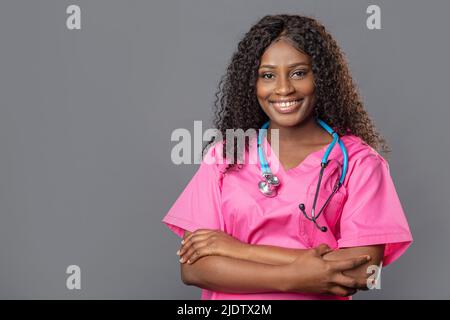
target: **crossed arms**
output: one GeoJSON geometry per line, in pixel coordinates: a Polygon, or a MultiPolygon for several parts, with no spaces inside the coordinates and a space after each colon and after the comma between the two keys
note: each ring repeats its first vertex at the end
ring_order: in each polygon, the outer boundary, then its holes
{"type": "Polygon", "coordinates": [[[232,293],[292,292],[329,294],[343,296],[353,295],[358,290],[367,290],[367,280],[371,275],[366,272],[369,265],[380,265],[384,252],[384,245],[355,247],[333,250],[326,245],[322,245],[311,249],[294,249],[263,245],[253,245],[244,243],[219,230],[200,229],[193,232],[185,231],[183,242],[179,252],[181,264],[181,277],[183,282],[188,285],[192,285],[213,291],[218,291],[232,293]]]}

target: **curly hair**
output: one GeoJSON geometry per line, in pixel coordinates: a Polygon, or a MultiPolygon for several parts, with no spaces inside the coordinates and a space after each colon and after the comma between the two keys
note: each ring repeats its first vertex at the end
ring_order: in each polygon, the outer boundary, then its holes
{"type": "MultiPolygon", "coordinates": [[[[290,41],[297,49],[311,57],[313,75],[316,88],[316,116],[322,119],[341,136],[349,133],[359,137],[366,143],[379,152],[387,153],[391,151],[385,140],[377,131],[373,122],[365,110],[357,89],[350,74],[348,66],[343,53],[336,42],[321,23],[312,17],[282,14],[265,16],[250,29],[239,43],[225,74],[221,78],[215,95],[214,110],[214,124],[217,130],[225,137],[227,129],[241,129],[245,131],[251,128],[257,130],[269,119],[260,106],[256,94],[256,84],[261,56],[270,44],[282,37],[290,41]]],[[[223,149],[223,158],[231,156],[224,140],[223,149]]],[[[233,159],[241,157],[238,148],[233,148],[233,159]]],[[[234,161],[226,167],[225,172],[237,165],[234,161]]],[[[214,137],[204,146],[203,151],[215,141],[214,137]]],[[[245,150],[249,151],[249,145],[245,140],[245,150]]]]}

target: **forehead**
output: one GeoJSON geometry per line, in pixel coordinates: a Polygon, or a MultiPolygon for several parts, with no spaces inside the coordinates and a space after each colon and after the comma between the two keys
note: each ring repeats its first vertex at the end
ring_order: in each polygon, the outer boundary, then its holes
{"type": "Polygon", "coordinates": [[[290,65],[290,64],[303,62],[310,64],[310,57],[306,54],[300,51],[293,46],[290,41],[283,39],[274,42],[268,46],[261,57],[261,65],[266,64],[278,66],[290,65]]]}

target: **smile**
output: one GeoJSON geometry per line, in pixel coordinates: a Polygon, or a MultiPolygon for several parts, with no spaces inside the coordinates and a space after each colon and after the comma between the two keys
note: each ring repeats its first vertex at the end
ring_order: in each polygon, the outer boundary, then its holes
{"type": "Polygon", "coordinates": [[[283,113],[289,113],[297,109],[297,107],[301,105],[304,99],[301,99],[292,101],[284,102],[269,102],[269,104],[270,106],[275,108],[278,112],[283,113]]]}

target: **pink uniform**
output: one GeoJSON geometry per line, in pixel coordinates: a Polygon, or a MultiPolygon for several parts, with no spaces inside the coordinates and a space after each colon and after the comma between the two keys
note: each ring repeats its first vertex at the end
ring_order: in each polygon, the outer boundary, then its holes
{"type": "MultiPolygon", "coordinates": [[[[354,247],[386,243],[383,261],[383,268],[397,259],[405,252],[412,242],[412,236],[385,159],[358,137],[351,135],[346,135],[340,138],[348,150],[348,170],[344,183],[318,219],[319,225],[328,227],[328,231],[322,232],[315,227],[314,223],[306,219],[298,207],[299,203],[304,203],[308,215],[310,216],[322,158],[327,148],[311,153],[296,167],[286,170],[281,165],[266,138],[263,141],[266,158],[273,172],[282,181],[277,196],[273,198],[265,197],[259,190],[257,185],[262,176],[257,154],[256,137],[251,140],[249,154],[245,154],[247,160],[241,169],[223,174],[222,143],[217,143],[209,149],[198,170],[162,221],[181,238],[186,230],[193,232],[198,229],[219,229],[246,243],[271,245],[289,248],[310,248],[326,242],[331,248],[354,247]],[[215,159],[217,163],[212,163],[209,159],[215,159]]],[[[308,299],[344,299],[339,297],[313,294],[274,292],[264,293],[236,294],[210,291],[202,289],[202,300],[213,299],[279,299],[283,300],[308,299]]],[[[330,162],[324,173],[316,208],[321,208],[339,177],[343,156],[337,143],[329,156],[330,162]]]]}

